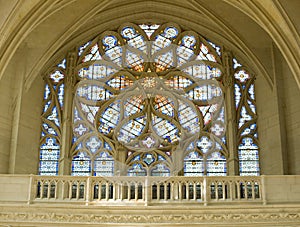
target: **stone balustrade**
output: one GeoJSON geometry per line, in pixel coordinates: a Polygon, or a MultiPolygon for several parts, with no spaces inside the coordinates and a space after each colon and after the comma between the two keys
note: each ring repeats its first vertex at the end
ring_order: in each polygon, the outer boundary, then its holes
{"type": "Polygon", "coordinates": [[[260,205],[281,203],[300,203],[300,176],[296,175],[292,176],[285,175],[271,176],[241,176],[211,177],[207,176],[199,177],[187,177],[183,176],[165,177],[132,177],[126,176],[108,177],[53,176],[19,175],[0,175],[0,203],[23,203],[34,204],[43,203],[95,205],[146,205],[179,204],[196,204],[200,205],[221,204],[256,204],[260,205]]]}
{"type": "Polygon", "coordinates": [[[90,204],[104,205],[113,204],[126,204],[131,203],[148,205],[166,203],[190,203],[207,205],[208,203],[237,202],[249,201],[262,203],[263,199],[261,177],[185,177],[181,176],[171,177],[131,177],[127,176],[109,177],[86,177],[64,176],[31,176],[30,199],[30,203],[47,202],[72,202],[90,204]]]}

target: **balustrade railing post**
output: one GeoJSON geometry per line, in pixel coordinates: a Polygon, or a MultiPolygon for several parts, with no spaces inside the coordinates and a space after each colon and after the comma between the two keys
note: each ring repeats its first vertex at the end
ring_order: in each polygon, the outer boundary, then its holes
{"type": "Polygon", "coordinates": [[[28,202],[26,203],[31,204],[35,196],[35,192],[34,187],[36,187],[36,185],[34,183],[34,177],[31,173],[29,180],[28,196],[28,202]]]}
{"type": "Polygon", "coordinates": [[[240,191],[241,193],[241,188],[242,186],[241,181],[237,180],[239,181],[235,182],[236,187],[237,191],[237,199],[240,200],[241,199],[241,195],[240,191]]]}
{"type": "Polygon", "coordinates": [[[259,187],[259,191],[261,192],[259,192],[261,199],[262,197],[263,205],[266,205],[267,204],[266,191],[265,179],[265,175],[262,175],[261,178],[261,183],[259,187]]]}
{"type": "Polygon", "coordinates": [[[59,177],[57,180],[56,189],[56,199],[63,200],[69,196],[68,189],[69,187],[68,180],[66,180],[63,178],[59,177]]]}
{"type": "Polygon", "coordinates": [[[203,180],[203,188],[202,193],[204,194],[202,194],[204,205],[205,206],[209,205],[208,204],[208,190],[207,179],[204,175],[203,180]]]}
{"type": "Polygon", "coordinates": [[[223,180],[222,185],[222,195],[224,201],[226,198],[226,184],[223,180]]]}
{"type": "Polygon", "coordinates": [[[112,199],[115,200],[116,200],[117,190],[117,183],[115,182],[113,183],[112,184],[112,199]]]}
{"type": "Polygon", "coordinates": [[[178,199],[181,200],[182,200],[182,184],[180,181],[178,184],[178,199]]]}
{"type": "Polygon", "coordinates": [[[179,200],[180,199],[179,196],[180,188],[179,190],[180,185],[179,182],[175,182],[171,185],[173,185],[173,199],[175,200],[179,200]]]}
{"type": "Polygon", "coordinates": [[[185,185],[186,187],[185,186],[186,192],[185,191],[186,194],[186,200],[189,200],[189,184],[190,186],[189,181],[187,181],[185,185]]]}
{"type": "Polygon", "coordinates": [[[134,194],[135,192],[134,196],[134,200],[137,201],[138,199],[138,184],[139,183],[135,182],[135,189],[134,194]]]}
{"type": "Polygon", "coordinates": [[[151,185],[149,181],[149,177],[147,176],[146,175],[144,184],[144,188],[145,198],[144,196],[145,200],[145,206],[148,206],[151,199],[150,196],[150,189],[151,185]]]}
{"type": "Polygon", "coordinates": [[[232,182],[230,179],[229,184],[229,194],[230,198],[229,198],[231,201],[234,200],[235,196],[234,198],[235,192],[235,186],[234,188],[235,181],[233,180],[232,182]]]}
{"type": "Polygon", "coordinates": [[[86,197],[86,205],[89,205],[90,200],[91,202],[92,192],[92,181],[90,177],[88,177],[86,183],[84,192],[86,197]]]}

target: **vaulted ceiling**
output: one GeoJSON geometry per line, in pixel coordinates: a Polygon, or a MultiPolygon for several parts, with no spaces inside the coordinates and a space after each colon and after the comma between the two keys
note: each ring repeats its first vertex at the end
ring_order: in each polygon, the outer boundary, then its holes
{"type": "Polygon", "coordinates": [[[36,0],[27,1],[20,0],[0,0],[0,80],[3,76],[12,61],[20,52],[25,60],[19,64],[26,64],[25,87],[29,88],[35,77],[39,75],[56,60],[63,56],[70,48],[74,48],[75,44],[81,43],[107,29],[114,29],[125,22],[165,22],[169,21],[177,23],[187,29],[195,30],[215,42],[224,45],[230,49],[250,66],[256,74],[264,76],[269,84],[273,85],[273,77],[272,52],[275,45],[280,50],[300,89],[300,46],[299,29],[300,25],[298,13],[300,6],[300,1],[296,0],[208,0],[192,0],[188,1],[178,0],[153,0],[149,1],[137,0],[130,0],[126,1],[118,0],[51,0],[44,1],[36,0]]]}

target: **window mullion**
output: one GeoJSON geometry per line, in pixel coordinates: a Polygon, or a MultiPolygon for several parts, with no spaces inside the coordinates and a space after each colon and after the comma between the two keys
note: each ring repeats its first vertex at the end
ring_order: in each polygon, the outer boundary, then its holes
{"type": "Polygon", "coordinates": [[[228,151],[227,164],[227,175],[231,176],[235,175],[239,175],[239,163],[238,159],[237,140],[237,121],[236,117],[237,117],[235,102],[234,89],[234,79],[233,60],[232,53],[226,50],[223,54],[223,60],[224,64],[225,72],[223,76],[225,99],[225,107],[227,122],[226,138],[228,151]]]}
{"type": "Polygon", "coordinates": [[[75,74],[74,70],[76,62],[76,52],[69,52],[67,59],[67,64],[65,82],[65,90],[64,103],[64,107],[62,115],[62,123],[61,127],[62,133],[61,131],[62,136],[61,141],[61,154],[59,162],[59,175],[70,175],[71,171],[71,165],[72,159],[70,152],[72,144],[72,116],[73,110],[72,112],[73,102],[74,96],[73,91],[76,79],[75,78],[75,74]]]}

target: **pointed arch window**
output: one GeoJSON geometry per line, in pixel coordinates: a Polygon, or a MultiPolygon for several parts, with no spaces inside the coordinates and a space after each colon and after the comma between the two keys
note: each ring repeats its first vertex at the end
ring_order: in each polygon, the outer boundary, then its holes
{"type": "Polygon", "coordinates": [[[233,154],[239,159],[240,175],[259,175],[259,151],[256,120],[254,77],[233,57],[232,64],[226,65],[223,54],[224,49],[193,31],[182,29],[179,25],[171,23],[163,24],[140,24],[126,23],[117,30],[104,32],[79,47],[73,62],[74,74],[68,75],[68,59],[61,61],[45,78],[44,110],[42,119],[40,174],[57,174],[62,142],[62,123],[65,77],[74,77],[72,116],[72,139],[68,141],[70,149],[69,154],[72,158],[71,175],[92,175],[107,176],[119,174],[134,176],[152,175],[157,176],[166,176],[182,173],[187,176],[204,175],[227,175],[227,161],[233,154]],[[228,145],[231,141],[227,132],[226,108],[230,108],[225,99],[227,93],[225,81],[229,78],[233,81],[232,90],[236,110],[237,122],[236,129],[235,152],[228,151],[228,145]],[[55,148],[49,148],[49,138],[56,142],[55,148]],[[56,153],[47,159],[46,154],[56,153]],[[235,72],[231,75],[225,75],[229,71],[235,72]],[[231,67],[230,71],[225,69],[231,67]]]}

